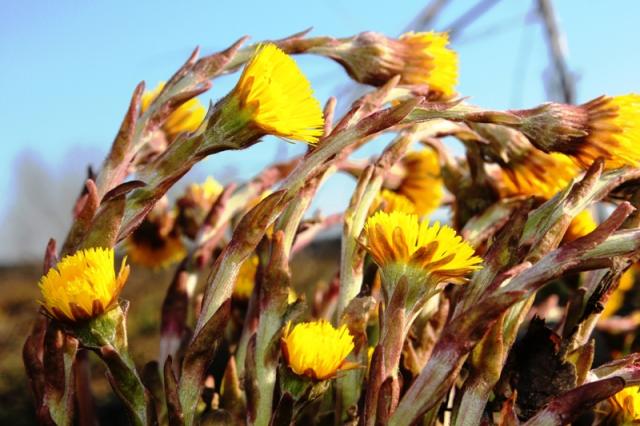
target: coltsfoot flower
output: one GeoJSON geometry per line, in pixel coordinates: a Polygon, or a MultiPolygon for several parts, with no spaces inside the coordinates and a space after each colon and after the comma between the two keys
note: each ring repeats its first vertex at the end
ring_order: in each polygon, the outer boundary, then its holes
{"type": "Polygon", "coordinates": [[[440,206],[444,193],[439,161],[435,151],[429,148],[418,151],[414,151],[409,153],[401,160],[401,164],[404,168],[404,176],[396,192],[408,198],[415,206],[416,213],[420,216],[429,214],[440,206]]]}
{"type": "Polygon", "coordinates": [[[630,94],[616,97],[603,96],[578,106],[550,103],[529,110],[513,111],[524,120],[517,127],[526,134],[535,146],[547,152],[562,152],[572,157],[582,168],[588,168],[598,156],[605,158],[605,168],[616,168],[626,165],[637,167],[640,162],[640,146],[636,143],[640,136],[640,94],[630,94]]]}
{"type": "Polygon", "coordinates": [[[39,285],[43,298],[42,305],[49,315],[61,321],[70,322],[77,322],[94,318],[111,309],[117,304],[118,297],[129,275],[129,268],[124,258],[117,277],[114,270],[114,249],[93,248],[85,250],[81,250],[72,255],[65,257],[40,280],[39,285]]]}
{"type": "Polygon", "coordinates": [[[186,248],[179,234],[172,227],[173,220],[168,224],[161,219],[149,215],[131,235],[125,242],[125,248],[132,262],[148,268],[158,269],[167,267],[182,260],[186,256],[187,252],[186,248]]]}
{"type": "Polygon", "coordinates": [[[386,189],[382,189],[374,202],[370,214],[372,214],[378,209],[385,212],[399,211],[411,214],[416,214],[416,206],[409,198],[405,196],[386,189]]]}
{"type": "Polygon", "coordinates": [[[342,65],[350,76],[358,82],[380,87],[397,74],[401,76],[400,84],[428,85],[431,98],[448,98],[454,95],[458,77],[458,55],[448,47],[448,34],[435,32],[406,33],[398,39],[390,38],[378,33],[364,32],[354,37],[335,40],[324,45],[311,48],[309,52],[323,55],[332,58],[342,65]]]}
{"type": "Polygon", "coordinates": [[[578,168],[569,156],[559,153],[546,153],[532,147],[530,151],[523,157],[509,163],[501,168],[497,178],[498,191],[502,197],[525,196],[537,196],[545,199],[549,199],[566,187],[579,172],[578,168]]]}
{"type": "MultiPolygon", "coordinates": [[[[177,135],[184,132],[193,132],[199,127],[206,115],[206,110],[198,100],[197,98],[192,98],[181,105],[174,111],[168,117],[161,127],[169,141],[174,140],[177,135]]],[[[165,82],[161,82],[152,90],[144,93],[141,102],[141,108],[142,112],[146,111],[154,100],[155,100],[165,86],[165,82]]]]}
{"type": "Polygon", "coordinates": [[[295,374],[308,377],[314,380],[325,380],[335,377],[338,371],[355,367],[345,360],[354,347],[353,337],[349,332],[347,326],[343,324],[338,330],[325,320],[297,324],[291,330],[291,322],[286,325],[282,339],[282,351],[287,364],[295,374]]]}
{"type": "Polygon", "coordinates": [[[176,220],[176,226],[181,234],[191,239],[195,239],[214,203],[223,191],[223,186],[217,181],[213,177],[209,176],[203,183],[193,183],[188,186],[182,196],[177,199],[176,204],[177,209],[176,220]]]}
{"type": "Polygon", "coordinates": [[[256,273],[259,262],[258,255],[253,255],[243,262],[240,268],[233,291],[233,297],[239,300],[246,300],[250,298],[255,284],[256,273]]]}
{"type": "Polygon", "coordinates": [[[189,185],[186,192],[186,196],[200,205],[209,206],[216,200],[223,190],[223,186],[216,180],[212,176],[208,176],[205,181],[199,184],[197,183],[193,183],[189,185]]]}
{"type": "Polygon", "coordinates": [[[260,137],[270,134],[286,139],[301,141],[314,144],[323,133],[324,119],[320,104],[313,96],[313,92],[310,84],[293,59],[273,44],[266,44],[257,48],[256,52],[244,69],[236,86],[220,103],[217,108],[221,111],[220,117],[214,116],[218,127],[223,133],[236,134],[240,136],[234,147],[244,147],[256,142],[260,137]]]}
{"type": "Polygon", "coordinates": [[[449,226],[441,226],[438,221],[431,226],[425,221],[421,223],[417,216],[396,211],[391,213],[379,212],[369,218],[365,226],[366,248],[380,268],[383,283],[397,283],[403,275],[412,282],[436,285],[442,282],[461,284],[466,282],[465,276],[481,267],[482,258],[474,255],[474,249],[467,243],[449,226]]]}
{"type": "Polygon", "coordinates": [[[178,235],[171,234],[163,236],[159,234],[155,224],[151,222],[143,222],[132,234],[126,241],[126,250],[132,262],[145,267],[155,269],[165,268],[183,259],[187,253],[186,249],[181,239],[178,235]]]}

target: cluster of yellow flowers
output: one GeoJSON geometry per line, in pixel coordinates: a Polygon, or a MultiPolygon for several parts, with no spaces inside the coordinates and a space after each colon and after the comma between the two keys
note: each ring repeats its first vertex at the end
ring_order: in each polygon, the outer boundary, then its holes
{"type": "MultiPolygon", "coordinates": [[[[407,152],[390,173],[396,178],[386,180],[372,205],[359,238],[352,237],[353,245],[369,256],[384,286],[380,312],[389,312],[394,289],[406,282],[414,299],[431,296],[448,284],[463,285],[484,264],[476,249],[453,228],[438,222],[430,223],[427,217],[443,204],[445,188],[439,155],[431,148],[407,152]]],[[[640,95],[614,97],[602,97],[578,106],[546,104],[532,110],[512,111],[518,123],[505,123],[531,139],[531,151],[512,161],[504,161],[488,179],[497,198],[528,197],[549,200],[602,156],[608,169],[640,164],[640,95]]],[[[228,149],[245,148],[267,134],[315,145],[324,135],[325,118],[319,102],[314,98],[311,85],[292,58],[272,43],[257,46],[234,88],[216,106],[215,112],[208,114],[195,98],[180,105],[159,127],[168,144],[184,140],[179,135],[211,131],[222,135],[228,149]]],[[[449,47],[446,33],[408,33],[395,40],[369,32],[308,51],[337,59],[357,81],[378,86],[399,74],[401,84],[427,86],[430,99],[448,100],[454,96],[458,77],[458,57],[449,47]]],[[[130,272],[125,258],[117,275],[114,269],[115,253],[113,248],[85,248],[63,258],[41,278],[42,306],[47,316],[71,325],[94,319],[113,309],[130,272]]],[[[190,257],[201,226],[224,190],[212,177],[202,184],[189,186],[175,209],[161,208],[150,212],[124,243],[131,262],[154,268],[164,267],[190,257]]],[[[279,322],[280,349],[287,369],[301,379],[316,383],[333,379],[341,372],[361,365],[350,361],[356,344],[347,324],[333,325],[325,320],[291,323],[279,322]]],[[[259,257],[254,253],[234,268],[233,301],[254,300],[259,257]]],[[[625,412],[625,419],[637,419],[640,413],[637,387],[625,389],[609,401],[625,412]]],[[[564,244],[592,232],[598,224],[586,209],[575,217],[564,236],[564,244]]],[[[166,89],[163,82],[141,98],[141,114],[145,114],[166,89]]],[[[389,334],[386,329],[396,326],[388,323],[381,327],[380,347],[389,334]]],[[[617,309],[621,303],[614,292],[608,309],[617,309]]],[[[626,274],[620,288],[624,291],[630,288],[626,274]]],[[[405,316],[409,327],[417,314],[405,316]]],[[[472,174],[470,165],[460,173],[472,174]]],[[[603,318],[614,312],[606,309],[603,318]]],[[[401,346],[395,354],[400,359],[401,346]]]]}

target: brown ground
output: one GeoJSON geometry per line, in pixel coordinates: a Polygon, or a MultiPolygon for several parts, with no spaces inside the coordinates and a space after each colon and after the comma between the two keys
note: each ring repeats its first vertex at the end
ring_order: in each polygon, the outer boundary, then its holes
{"type": "MultiPolygon", "coordinates": [[[[36,301],[39,296],[37,285],[41,272],[41,264],[0,267],[0,315],[0,425],[11,425],[18,426],[35,424],[32,401],[21,357],[21,349],[38,309],[36,301]]],[[[131,352],[139,366],[157,357],[159,331],[160,309],[165,292],[172,276],[172,270],[154,271],[133,267],[132,274],[123,293],[123,297],[131,302],[129,314],[128,327],[131,352]]],[[[310,247],[293,260],[292,269],[295,287],[299,289],[320,281],[328,282],[336,272],[340,249],[336,241],[328,240],[310,247]]],[[[103,369],[99,362],[92,358],[93,391],[98,402],[97,408],[103,425],[120,423],[119,417],[115,417],[114,402],[108,383],[103,378],[103,369]]]]}

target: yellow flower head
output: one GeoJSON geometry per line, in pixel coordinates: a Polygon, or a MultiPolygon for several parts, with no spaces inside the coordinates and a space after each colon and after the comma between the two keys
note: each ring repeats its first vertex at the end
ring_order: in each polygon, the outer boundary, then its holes
{"type": "Polygon", "coordinates": [[[209,175],[204,182],[199,184],[193,183],[187,187],[187,196],[192,200],[199,204],[209,206],[216,200],[223,190],[223,186],[216,180],[209,175]]]}
{"type": "Polygon", "coordinates": [[[621,167],[625,165],[636,167],[640,164],[640,145],[636,142],[640,136],[640,95],[630,94],[616,97],[602,96],[579,106],[550,103],[528,110],[513,111],[523,119],[517,126],[531,141],[535,146],[546,152],[561,152],[570,156],[583,168],[588,168],[598,156],[605,158],[605,167],[609,169],[621,167]]]}
{"type": "Polygon", "coordinates": [[[584,236],[592,232],[597,226],[595,220],[589,210],[584,210],[577,215],[576,215],[570,224],[563,238],[563,242],[569,242],[575,240],[584,236]]]}
{"type": "Polygon", "coordinates": [[[345,361],[347,357],[354,347],[353,338],[344,324],[338,330],[325,320],[300,323],[291,329],[291,322],[286,325],[282,339],[282,348],[285,359],[292,371],[298,375],[304,375],[316,380],[325,380],[335,377],[338,371],[354,367],[345,361]]]}
{"type": "Polygon", "coordinates": [[[253,255],[243,262],[240,268],[233,291],[233,297],[239,300],[248,300],[251,296],[255,283],[256,273],[259,262],[258,255],[253,255]]]}
{"type": "Polygon", "coordinates": [[[81,250],[72,255],[65,257],[40,280],[39,285],[43,299],[41,303],[49,315],[61,321],[76,322],[93,318],[114,307],[129,274],[129,268],[124,259],[117,277],[114,270],[114,249],[95,248],[93,249],[81,250]]]}
{"type": "MultiPolygon", "coordinates": [[[[174,140],[177,135],[184,132],[192,132],[196,130],[202,122],[206,115],[206,109],[200,103],[197,98],[192,98],[181,105],[174,111],[169,116],[163,124],[162,129],[167,136],[168,141],[174,140]]],[[[155,100],[165,86],[165,82],[160,82],[153,91],[144,92],[141,102],[141,108],[142,112],[146,111],[154,100],[155,100]]]]}
{"type": "Polygon", "coordinates": [[[437,155],[433,149],[424,149],[408,153],[402,160],[402,164],[404,168],[404,176],[396,192],[408,198],[415,206],[415,212],[420,216],[426,215],[432,212],[440,206],[444,193],[440,167],[437,155]]]}
{"type": "Polygon", "coordinates": [[[501,169],[497,181],[499,193],[502,197],[525,196],[536,196],[549,199],[566,187],[579,171],[573,161],[566,155],[559,153],[548,153],[532,148],[526,156],[511,163],[501,169]]]}
{"type": "Polygon", "coordinates": [[[630,386],[632,387],[627,387],[613,396],[610,401],[612,405],[613,410],[616,414],[616,418],[620,423],[618,424],[636,424],[640,419],[640,386],[630,386]]]}
{"type": "Polygon", "coordinates": [[[131,235],[126,241],[125,245],[127,253],[133,262],[142,266],[155,269],[167,267],[182,260],[186,256],[187,252],[183,242],[178,234],[169,230],[165,231],[162,224],[146,218],[136,230],[131,235]]]}
{"type": "Polygon", "coordinates": [[[447,98],[455,95],[455,87],[458,81],[458,58],[456,53],[447,47],[449,40],[448,33],[438,33],[433,31],[416,33],[410,32],[403,35],[399,39],[405,50],[405,62],[401,81],[407,84],[425,84],[429,86],[429,91],[439,93],[442,97],[447,98]]]}
{"type": "Polygon", "coordinates": [[[309,52],[323,55],[331,58],[340,63],[355,81],[375,86],[381,86],[396,75],[400,75],[400,83],[407,85],[428,85],[430,99],[448,98],[454,95],[458,77],[458,58],[456,53],[447,47],[449,41],[448,34],[435,32],[407,33],[397,39],[373,32],[364,32],[352,37],[336,40],[311,48],[309,52]]]}
{"type": "Polygon", "coordinates": [[[239,115],[247,118],[264,134],[271,134],[282,138],[301,141],[314,144],[323,133],[324,119],[320,104],[313,96],[313,92],[310,84],[293,59],[272,43],[258,47],[253,57],[245,67],[239,80],[229,97],[238,103],[239,115]]]}
{"type": "Polygon", "coordinates": [[[600,97],[581,106],[588,111],[588,135],[581,140],[577,141],[574,151],[570,153],[582,167],[586,168],[590,166],[595,159],[601,156],[605,158],[606,168],[615,168],[627,165],[637,167],[640,163],[640,108],[640,95],[635,94],[613,97],[600,97]]]}
{"type": "Polygon", "coordinates": [[[405,196],[386,189],[382,189],[373,204],[370,214],[372,214],[379,209],[386,212],[399,211],[411,214],[416,214],[416,208],[414,203],[405,196]]]}
{"type": "Polygon", "coordinates": [[[474,255],[474,249],[467,243],[450,227],[441,225],[437,222],[431,226],[426,222],[420,222],[417,216],[395,211],[390,213],[379,212],[370,217],[365,226],[366,248],[380,268],[384,281],[397,282],[403,275],[418,277],[420,281],[436,284],[446,282],[461,284],[466,282],[465,276],[481,267],[482,258],[474,255]]]}

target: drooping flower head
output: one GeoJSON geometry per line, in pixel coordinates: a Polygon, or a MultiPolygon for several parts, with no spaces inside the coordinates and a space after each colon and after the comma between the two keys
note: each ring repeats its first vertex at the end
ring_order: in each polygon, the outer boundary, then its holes
{"type": "Polygon", "coordinates": [[[117,277],[114,270],[114,249],[93,248],[85,250],[81,250],[72,255],[65,257],[40,280],[39,285],[42,295],[42,305],[49,315],[61,321],[70,322],[77,322],[94,318],[114,307],[129,274],[129,268],[124,258],[117,277]]]}
{"type": "Polygon", "coordinates": [[[295,61],[274,44],[266,44],[258,47],[254,55],[245,67],[236,86],[224,101],[223,111],[224,120],[234,121],[239,126],[251,126],[253,131],[250,143],[265,135],[270,134],[286,139],[302,141],[312,144],[316,143],[323,132],[324,120],[320,104],[313,96],[311,85],[298,67],[295,61]]]}
{"type": "Polygon", "coordinates": [[[560,153],[546,153],[533,147],[523,158],[512,161],[501,168],[497,180],[498,191],[502,197],[525,196],[537,196],[548,200],[568,185],[573,178],[577,176],[579,170],[569,157],[560,153]]]}
{"type": "Polygon", "coordinates": [[[322,45],[311,48],[309,52],[323,55],[332,58],[342,65],[351,77],[358,82],[375,86],[381,86],[394,76],[401,75],[400,84],[417,85],[427,85],[429,89],[429,97],[433,99],[448,98],[454,95],[458,77],[458,61],[457,54],[447,47],[449,41],[447,33],[430,32],[406,33],[397,40],[375,32],[363,32],[353,37],[330,41],[322,45]]]}
{"type": "Polygon", "coordinates": [[[182,260],[186,256],[187,252],[180,236],[173,231],[165,232],[161,229],[161,225],[156,222],[148,220],[144,220],[141,224],[131,235],[126,241],[125,245],[127,253],[133,263],[149,268],[156,269],[164,268],[182,260]]]}
{"type": "Polygon", "coordinates": [[[397,283],[403,275],[415,282],[434,285],[443,282],[461,284],[466,282],[465,277],[471,272],[480,268],[481,258],[474,255],[474,249],[467,243],[449,226],[441,226],[438,221],[431,226],[425,221],[420,222],[417,216],[396,211],[391,213],[379,212],[369,218],[365,226],[366,248],[380,268],[383,283],[397,283]]]}
{"type": "Polygon", "coordinates": [[[164,268],[182,260],[186,256],[187,251],[180,234],[175,225],[176,221],[175,211],[169,209],[167,198],[162,198],[154,207],[141,223],[126,240],[124,246],[132,262],[145,267],[155,269],[164,268]]]}
{"type": "Polygon", "coordinates": [[[335,377],[338,371],[354,367],[346,362],[346,358],[355,346],[346,324],[337,329],[324,319],[319,321],[298,323],[291,330],[291,323],[287,324],[281,341],[283,354],[288,365],[295,374],[308,377],[314,380],[325,380],[335,377]]]}
{"type": "Polygon", "coordinates": [[[371,215],[377,210],[386,211],[384,212],[400,211],[411,214],[416,214],[416,206],[408,197],[386,189],[382,189],[375,199],[370,212],[371,215]]]}
{"type": "Polygon", "coordinates": [[[223,186],[210,175],[203,183],[192,183],[186,189],[183,195],[178,198],[175,203],[177,211],[175,222],[180,234],[191,239],[195,239],[210,212],[213,205],[223,191],[223,186]]]}
{"type": "Polygon", "coordinates": [[[420,217],[431,213],[440,206],[444,193],[439,161],[436,152],[427,148],[422,150],[410,152],[400,161],[404,169],[404,176],[396,192],[408,198],[415,206],[416,212],[420,217]]]}
{"type": "Polygon", "coordinates": [[[518,126],[521,131],[526,134],[534,145],[546,152],[561,152],[570,156],[583,168],[588,168],[598,156],[605,158],[605,167],[609,169],[629,165],[635,167],[640,164],[640,145],[636,142],[640,136],[640,95],[630,94],[616,97],[603,96],[578,106],[550,103],[529,110],[513,111],[524,120],[518,126]]]}
{"type": "Polygon", "coordinates": [[[447,47],[449,42],[449,37],[447,33],[432,32],[410,32],[399,37],[407,52],[405,59],[406,63],[404,68],[403,77],[407,84],[425,84],[429,86],[430,92],[436,92],[447,98],[455,94],[455,87],[458,81],[458,58],[456,53],[447,47]]]}
{"type": "MultiPolygon", "coordinates": [[[[196,130],[202,122],[206,114],[206,110],[198,100],[197,98],[192,98],[179,106],[176,110],[171,113],[161,127],[169,141],[174,140],[177,135],[184,132],[192,132],[196,130]]],[[[145,112],[161,92],[165,85],[165,82],[160,82],[154,89],[143,94],[141,102],[141,111],[145,112]]]]}

